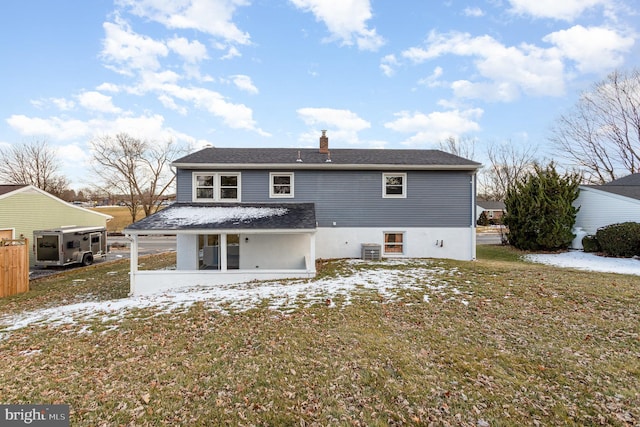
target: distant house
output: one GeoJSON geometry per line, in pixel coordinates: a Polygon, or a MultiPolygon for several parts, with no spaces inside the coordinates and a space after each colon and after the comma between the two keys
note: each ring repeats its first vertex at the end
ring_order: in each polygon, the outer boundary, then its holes
{"type": "Polygon", "coordinates": [[[479,198],[477,201],[477,220],[484,211],[489,220],[492,221],[500,222],[505,211],[505,203],[501,201],[484,200],[479,198]]]}
{"type": "Polygon", "coordinates": [[[257,279],[302,278],[313,277],[316,272],[315,262],[318,258],[395,257],[425,257],[470,260],[475,258],[476,173],[481,164],[438,150],[330,149],[328,138],[323,131],[318,148],[206,148],[175,161],[177,184],[176,203],[127,227],[124,232],[131,237],[131,292],[137,294],[190,285],[212,285],[244,282],[257,279]],[[138,235],[174,234],[177,242],[177,265],[174,271],[137,271],[137,243],[138,235]]]}
{"type": "Polygon", "coordinates": [[[603,185],[581,185],[579,195],[573,205],[579,208],[576,218],[576,227],[581,227],[587,234],[593,234],[601,227],[612,224],[626,222],[640,222],[640,173],[636,173],[615,180],[603,185]]]}
{"type": "Polygon", "coordinates": [[[33,231],[38,230],[72,225],[81,226],[106,226],[107,221],[111,219],[111,216],[80,207],[64,201],[32,185],[0,185],[0,238],[11,239],[16,239],[23,236],[29,239],[30,248],[30,264],[33,265],[34,260],[33,241],[33,231]]]}

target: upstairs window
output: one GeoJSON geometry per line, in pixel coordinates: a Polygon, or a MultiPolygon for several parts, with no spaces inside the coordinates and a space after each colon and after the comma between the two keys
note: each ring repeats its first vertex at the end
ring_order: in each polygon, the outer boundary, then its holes
{"type": "Polygon", "coordinates": [[[406,183],[407,179],[405,173],[383,173],[383,197],[388,198],[406,198],[406,183]]]}
{"type": "Polygon", "coordinates": [[[234,202],[240,201],[240,173],[194,173],[193,178],[193,201],[219,202],[217,201],[234,202]]]}
{"type": "Polygon", "coordinates": [[[270,198],[294,198],[294,178],[293,173],[270,173],[270,198]]]}

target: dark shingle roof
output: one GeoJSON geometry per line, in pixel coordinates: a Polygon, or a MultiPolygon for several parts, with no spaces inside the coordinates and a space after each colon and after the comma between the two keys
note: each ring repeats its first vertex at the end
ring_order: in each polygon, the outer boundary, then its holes
{"type": "Polygon", "coordinates": [[[495,201],[489,200],[477,199],[476,204],[486,210],[504,210],[506,209],[505,204],[503,201],[495,201]]]}
{"type": "Polygon", "coordinates": [[[258,230],[281,229],[307,229],[311,230],[316,228],[315,208],[313,203],[174,203],[174,204],[126,227],[124,231],[166,231],[189,230],[258,230]]]}
{"type": "Polygon", "coordinates": [[[28,185],[24,184],[12,184],[10,185],[0,185],[0,195],[4,195],[25,187],[28,185]]]}
{"type": "Polygon", "coordinates": [[[640,201],[640,172],[623,177],[602,185],[591,185],[585,187],[587,187],[635,199],[640,201]]]}
{"type": "Polygon", "coordinates": [[[321,153],[317,149],[273,148],[220,148],[210,147],[188,155],[173,162],[176,166],[229,164],[240,165],[289,165],[293,168],[298,167],[327,167],[379,165],[401,166],[448,167],[462,169],[478,169],[481,164],[452,154],[437,150],[393,149],[331,149],[329,155],[321,153]]]}

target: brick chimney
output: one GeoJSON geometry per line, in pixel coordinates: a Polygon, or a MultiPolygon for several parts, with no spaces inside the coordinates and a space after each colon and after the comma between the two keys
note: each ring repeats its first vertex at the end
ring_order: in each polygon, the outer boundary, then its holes
{"type": "Polygon", "coordinates": [[[329,153],[329,140],[327,136],[326,135],[327,130],[322,130],[322,135],[320,138],[320,143],[319,152],[325,154],[329,153]]]}

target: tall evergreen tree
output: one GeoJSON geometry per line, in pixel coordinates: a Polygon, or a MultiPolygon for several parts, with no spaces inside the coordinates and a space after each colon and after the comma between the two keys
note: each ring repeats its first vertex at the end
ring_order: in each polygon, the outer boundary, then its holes
{"type": "Polygon", "coordinates": [[[568,248],[575,236],[572,232],[578,210],[572,203],[577,199],[579,191],[580,176],[576,173],[568,173],[562,176],[557,172],[555,164],[551,162],[545,169],[538,165],[534,165],[534,171],[508,188],[505,200],[506,212],[504,223],[509,229],[507,237],[510,244],[520,249],[527,250],[558,250],[568,248]]]}

